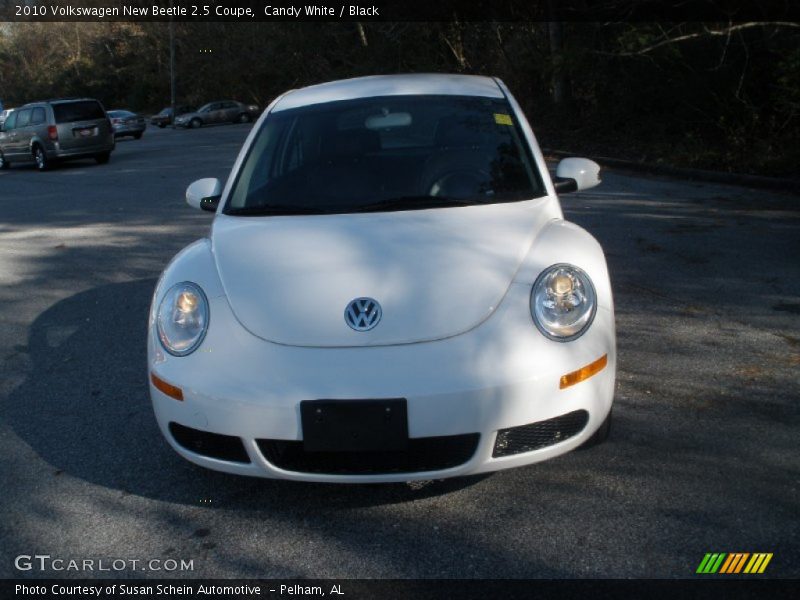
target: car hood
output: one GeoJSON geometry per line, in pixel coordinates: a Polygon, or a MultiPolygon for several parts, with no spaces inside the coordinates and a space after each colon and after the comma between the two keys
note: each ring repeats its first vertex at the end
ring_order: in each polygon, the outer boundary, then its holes
{"type": "Polygon", "coordinates": [[[243,326],[257,336],[276,343],[301,346],[332,347],[387,345],[429,341],[453,336],[470,330],[489,317],[501,302],[536,235],[549,218],[542,199],[480,206],[377,213],[307,216],[237,217],[218,215],[212,229],[212,245],[219,275],[233,313],[243,326]],[[382,307],[382,319],[369,331],[354,331],[345,320],[346,307],[356,298],[374,298],[382,307]]]}

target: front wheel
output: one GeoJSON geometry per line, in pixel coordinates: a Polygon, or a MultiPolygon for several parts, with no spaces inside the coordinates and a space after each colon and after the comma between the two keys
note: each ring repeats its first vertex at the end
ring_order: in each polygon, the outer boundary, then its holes
{"type": "Polygon", "coordinates": [[[110,152],[104,152],[106,153],[102,153],[95,155],[95,159],[98,164],[106,164],[109,162],[110,158],[110,152]]]}
{"type": "Polygon", "coordinates": [[[190,127],[195,128],[200,128],[202,125],[202,121],[198,118],[193,118],[190,122],[190,127]]]}
{"type": "Polygon", "coordinates": [[[50,167],[50,161],[47,156],[44,150],[40,145],[36,145],[33,150],[33,155],[36,166],[39,171],[47,171],[50,167]]]}
{"type": "Polygon", "coordinates": [[[159,122],[158,127],[162,129],[166,127],[166,123],[160,123],[159,122]]]}
{"type": "Polygon", "coordinates": [[[142,138],[143,134],[144,133],[138,133],[133,135],[136,140],[140,140],[142,138]]]}

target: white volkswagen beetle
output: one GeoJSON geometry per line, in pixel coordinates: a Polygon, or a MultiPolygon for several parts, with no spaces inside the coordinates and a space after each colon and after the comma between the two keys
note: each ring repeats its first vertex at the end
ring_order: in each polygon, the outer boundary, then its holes
{"type": "Polygon", "coordinates": [[[589,233],[563,219],[557,193],[590,188],[598,183],[599,166],[585,159],[569,158],[559,164],[554,184],[528,122],[503,82],[495,78],[454,75],[397,75],[344,80],[290,91],[274,101],[251,131],[225,185],[214,179],[199,179],[185,194],[191,207],[217,212],[209,236],[183,249],[164,271],[155,291],[149,320],[148,361],[152,402],[163,435],[180,455],[204,467],[245,475],[325,482],[381,482],[447,478],[531,464],[604,439],[609,429],[616,370],[614,312],[609,278],[602,248],[589,233]]]}

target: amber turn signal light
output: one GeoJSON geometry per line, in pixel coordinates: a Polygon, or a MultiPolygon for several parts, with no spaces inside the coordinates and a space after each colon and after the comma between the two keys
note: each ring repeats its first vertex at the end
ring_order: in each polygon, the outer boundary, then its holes
{"type": "Polygon", "coordinates": [[[607,366],[608,359],[606,354],[593,362],[584,366],[577,370],[562,376],[560,379],[560,389],[564,389],[587,379],[598,373],[607,366]]]}
{"type": "Polygon", "coordinates": [[[153,384],[156,388],[165,394],[179,401],[183,401],[184,397],[181,388],[175,386],[170,384],[156,376],[153,372],[150,376],[153,384]]]}

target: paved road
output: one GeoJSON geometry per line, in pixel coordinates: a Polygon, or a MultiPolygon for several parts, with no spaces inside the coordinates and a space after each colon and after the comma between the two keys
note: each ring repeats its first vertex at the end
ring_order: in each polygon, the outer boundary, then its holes
{"type": "Polygon", "coordinates": [[[542,464],[485,477],[417,485],[332,486],[245,479],[201,470],[175,455],[158,433],[146,393],[145,320],[156,276],[176,250],[206,233],[211,216],[188,209],[181,198],[186,185],[200,176],[226,177],[249,126],[230,126],[191,131],[149,131],[141,142],[121,142],[107,167],[79,162],[45,174],[21,165],[0,173],[0,466],[0,577],[81,575],[73,572],[17,572],[12,562],[17,555],[41,553],[65,559],[192,559],[197,577],[690,577],[705,551],[775,552],[768,575],[800,577],[798,419],[800,380],[800,199],[760,191],[608,173],[598,190],[564,197],[566,215],[591,231],[607,249],[616,298],[620,364],[614,428],[609,443],[542,464]]]}

